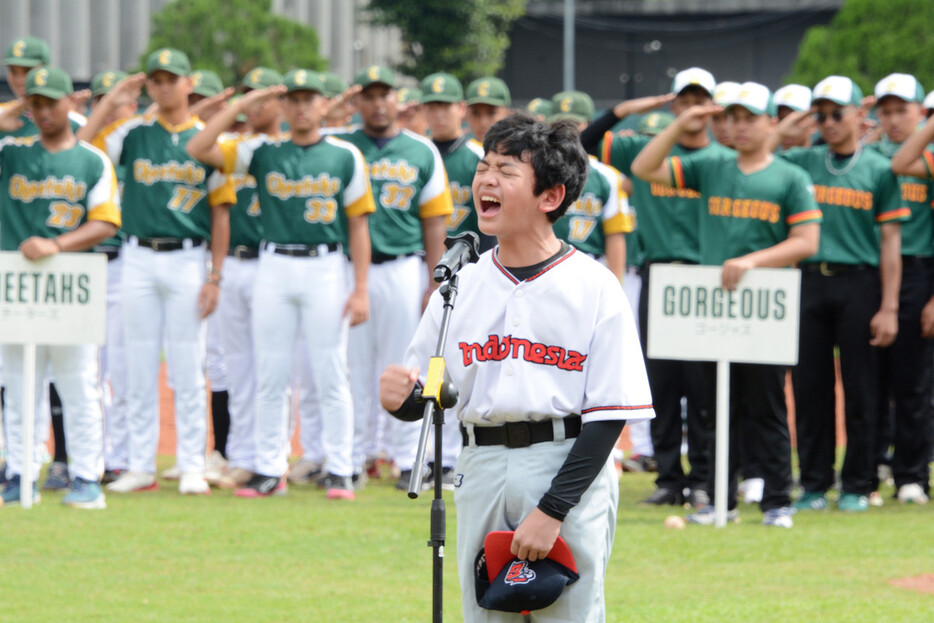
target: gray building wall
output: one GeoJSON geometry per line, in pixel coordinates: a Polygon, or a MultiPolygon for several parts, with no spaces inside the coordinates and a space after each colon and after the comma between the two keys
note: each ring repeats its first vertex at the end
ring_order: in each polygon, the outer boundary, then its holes
{"type": "MultiPolygon", "coordinates": [[[[27,35],[44,38],[50,45],[53,64],[67,70],[77,84],[88,82],[95,73],[114,68],[128,69],[136,66],[150,39],[151,16],[172,0],[0,0],[0,46],[4,51],[11,40],[27,35]]],[[[330,61],[330,67],[347,80],[351,79],[356,69],[372,63],[393,64],[399,60],[401,47],[399,31],[394,28],[371,28],[359,13],[368,0],[273,0],[273,8],[277,13],[316,28],[319,36],[319,52],[330,61]]],[[[6,86],[4,76],[0,85],[0,92],[6,86]]]]}

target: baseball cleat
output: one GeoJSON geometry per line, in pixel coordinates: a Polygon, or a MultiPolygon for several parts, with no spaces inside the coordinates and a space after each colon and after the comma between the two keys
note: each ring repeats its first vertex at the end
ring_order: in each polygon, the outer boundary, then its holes
{"type": "Polygon", "coordinates": [[[255,474],[244,487],[235,490],[234,495],[238,497],[249,498],[268,497],[274,495],[283,495],[287,494],[287,486],[285,478],[255,474]]]}
{"type": "Polygon", "coordinates": [[[106,486],[107,490],[117,493],[126,493],[133,492],[152,491],[158,489],[158,484],[155,478],[155,475],[147,472],[127,471],[121,475],[118,479],[106,486]]]}
{"type": "Polygon", "coordinates": [[[164,471],[160,474],[161,478],[167,480],[179,480],[181,475],[181,471],[177,465],[174,466],[164,471]]]}
{"type": "Polygon", "coordinates": [[[99,483],[95,481],[91,481],[76,477],[69,492],[65,496],[62,501],[64,505],[82,509],[106,509],[106,499],[99,483]]]}
{"type": "Polygon", "coordinates": [[[235,467],[228,470],[220,479],[217,486],[224,489],[235,489],[243,487],[251,479],[253,475],[250,471],[240,467],[235,467]]]}
{"type": "Polygon", "coordinates": [[[683,494],[679,491],[674,490],[662,487],[658,487],[651,495],[638,503],[642,505],[652,505],[656,506],[671,505],[681,505],[683,502],[683,494]]]}
{"type": "MultiPolygon", "coordinates": [[[[6,483],[0,495],[0,506],[5,505],[10,505],[19,504],[21,495],[20,476],[17,474],[7,479],[6,483]]],[[[41,497],[37,489],[36,483],[33,483],[33,504],[37,504],[41,501],[41,497]]]]}
{"type": "Polygon", "coordinates": [[[869,508],[868,500],[868,496],[855,493],[842,493],[837,504],[838,510],[846,512],[864,512],[869,508]]]}
{"type": "Polygon", "coordinates": [[[928,496],[921,485],[916,483],[911,483],[900,486],[897,493],[897,498],[900,503],[905,504],[911,503],[916,504],[927,504],[929,500],[928,496]]]}
{"type": "Polygon", "coordinates": [[[322,475],[322,465],[317,462],[305,459],[302,459],[289,469],[288,481],[293,484],[305,484],[317,481],[322,475]]]}
{"type": "Polygon", "coordinates": [[[327,499],[337,499],[354,500],[355,496],[351,479],[352,478],[339,476],[329,472],[325,480],[325,486],[327,499]]]}
{"type": "MultiPolygon", "coordinates": [[[[709,505],[691,514],[686,517],[687,522],[699,525],[715,525],[715,506],[709,505]]],[[[739,514],[738,509],[728,510],[726,520],[729,523],[739,523],[739,514]]]]}
{"type": "Polygon", "coordinates": [[[790,507],[772,508],[764,512],[762,524],[766,526],[786,528],[790,529],[794,526],[792,516],[795,511],[790,507]]]}
{"type": "Polygon", "coordinates": [[[69,488],[72,484],[69,475],[67,463],[63,462],[53,462],[49,468],[47,478],[42,488],[47,491],[54,490],[64,490],[69,488]]]}
{"type": "Polygon", "coordinates": [[[184,473],[180,475],[179,484],[179,493],[185,495],[210,495],[210,488],[203,474],[199,473],[184,473]]]}
{"type": "Polygon", "coordinates": [[[219,451],[215,450],[207,457],[205,471],[203,477],[210,485],[218,486],[220,481],[223,477],[227,470],[227,461],[219,451]]]}

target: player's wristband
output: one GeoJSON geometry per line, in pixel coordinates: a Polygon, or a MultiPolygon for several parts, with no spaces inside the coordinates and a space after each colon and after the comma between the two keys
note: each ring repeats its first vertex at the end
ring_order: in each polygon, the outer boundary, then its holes
{"type": "Polygon", "coordinates": [[[206,280],[207,285],[208,284],[214,285],[219,287],[222,279],[219,274],[215,275],[212,271],[212,275],[206,280]]]}

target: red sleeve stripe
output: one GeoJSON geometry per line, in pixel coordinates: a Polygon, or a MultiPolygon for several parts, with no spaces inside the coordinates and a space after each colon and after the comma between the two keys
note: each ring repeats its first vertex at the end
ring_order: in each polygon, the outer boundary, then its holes
{"type": "Polygon", "coordinates": [[[818,219],[822,217],[822,211],[819,209],[814,209],[792,215],[788,217],[786,221],[788,225],[795,225],[804,222],[818,219]]]}
{"type": "Polygon", "coordinates": [[[922,153],[922,157],[928,172],[929,177],[934,178],[934,154],[930,151],[926,150],[922,153]]]}
{"type": "Polygon", "coordinates": [[[891,211],[877,216],[876,221],[880,223],[910,218],[911,214],[910,208],[904,207],[891,211]]]}
{"type": "Polygon", "coordinates": [[[602,141],[601,160],[604,164],[610,165],[612,146],[614,136],[612,132],[609,131],[604,134],[602,141]]]}
{"type": "Polygon", "coordinates": [[[673,184],[677,189],[685,189],[685,182],[682,163],[679,157],[676,156],[669,159],[671,170],[673,184]]]}
{"type": "Polygon", "coordinates": [[[629,411],[650,409],[654,408],[652,404],[646,405],[620,406],[602,406],[585,409],[581,411],[582,415],[598,411],[629,411]]]}

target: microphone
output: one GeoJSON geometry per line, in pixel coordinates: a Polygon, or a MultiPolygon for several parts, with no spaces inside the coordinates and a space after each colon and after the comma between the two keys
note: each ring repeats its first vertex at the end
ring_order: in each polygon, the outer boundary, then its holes
{"type": "Polygon", "coordinates": [[[433,275],[434,280],[440,283],[448,280],[463,267],[467,264],[476,262],[479,258],[479,237],[475,232],[466,231],[454,236],[448,236],[445,241],[447,249],[434,270],[433,275]]]}

